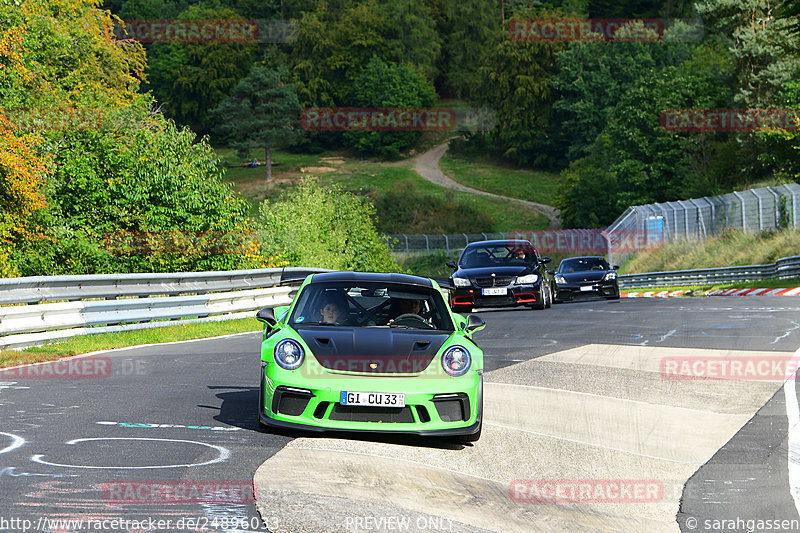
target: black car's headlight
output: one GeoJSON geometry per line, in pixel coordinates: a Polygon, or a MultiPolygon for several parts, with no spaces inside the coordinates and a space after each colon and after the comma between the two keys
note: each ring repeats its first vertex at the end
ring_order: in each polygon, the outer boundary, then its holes
{"type": "Polygon", "coordinates": [[[453,281],[455,287],[467,287],[471,286],[471,284],[469,280],[464,278],[455,277],[454,276],[453,281]]]}
{"type": "Polygon", "coordinates": [[[555,278],[556,283],[559,284],[567,284],[567,281],[563,275],[556,275],[555,278]]]}
{"type": "Polygon", "coordinates": [[[469,369],[471,365],[471,355],[467,349],[459,345],[455,345],[447,349],[442,356],[441,360],[443,369],[450,375],[456,377],[464,375],[469,369]]]}
{"type": "Polygon", "coordinates": [[[277,343],[274,350],[274,358],[276,363],[281,367],[287,370],[294,370],[300,367],[304,360],[304,350],[296,341],[289,339],[285,339],[277,343]]]}
{"type": "Polygon", "coordinates": [[[615,272],[608,272],[604,278],[604,280],[606,280],[608,281],[617,279],[617,273],[615,272]]]}
{"type": "Polygon", "coordinates": [[[537,282],[539,278],[539,276],[535,274],[532,274],[528,275],[517,277],[516,282],[518,284],[532,284],[537,282]]]}

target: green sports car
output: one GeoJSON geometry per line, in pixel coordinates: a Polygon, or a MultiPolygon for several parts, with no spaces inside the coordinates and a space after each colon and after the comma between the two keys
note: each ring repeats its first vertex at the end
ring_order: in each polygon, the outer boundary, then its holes
{"type": "Polygon", "coordinates": [[[302,283],[291,305],[285,307],[261,309],[256,316],[264,325],[259,402],[259,421],[263,426],[321,431],[332,430],[402,433],[431,436],[453,436],[460,440],[475,441],[480,437],[482,424],[482,394],[483,352],[472,340],[472,334],[485,326],[483,320],[474,314],[466,318],[451,311],[441,287],[435,280],[410,275],[349,272],[331,272],[309,275],[302,283]]]}

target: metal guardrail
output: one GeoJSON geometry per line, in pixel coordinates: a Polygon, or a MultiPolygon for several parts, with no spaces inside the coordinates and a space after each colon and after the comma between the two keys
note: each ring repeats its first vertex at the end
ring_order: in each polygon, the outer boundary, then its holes
{"type": "Polygon", "coordinates": [[[793,257],[781,258],[772,264],[717,268],[621,275],[619,277],[620,287],[626,289],[668,287],[720,283],[760,281],[772,279],[787,279],[800,277],[800,256],[791,256],[793,257]]]}
{"type": "Polygon", "coordinates": [[[300,278],[308,274],[327,271],[323,269],[280,268],[270,269],[217,272],[36,277],[0,279],[0,340],[0,348],[17,348],[78,335],[160,327],[189,323],[250,317],[257,308],[290,304],[294,288],[279,285],[283,277],[300,278]]]}

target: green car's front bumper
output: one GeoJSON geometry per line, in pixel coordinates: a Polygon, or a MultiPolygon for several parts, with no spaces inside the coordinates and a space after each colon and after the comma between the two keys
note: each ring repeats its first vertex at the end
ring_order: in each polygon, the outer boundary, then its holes
{"type": "Polygon", "coordinates": [[[312,377],[302,370],[286,371],[273,362],[262,365],[259,401],[260,424],[274,427],[315,431],[380,432],[436,436],[474,435],[481,428],[483,385],[481,371],[472,370],[459,377],[425,375],[385,376],[330,372],[307,360],[317,373],[312,377]],[[342,391],[362,392],[405,393],[405,407],[354,407],[342,405],[340,400],[342,391]]]}

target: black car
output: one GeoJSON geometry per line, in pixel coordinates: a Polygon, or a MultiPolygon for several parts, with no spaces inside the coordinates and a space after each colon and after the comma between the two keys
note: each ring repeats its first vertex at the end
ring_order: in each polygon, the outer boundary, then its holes
{"type": "Polygon", "coordinates": [[[454,292],[451,298],[451,307],[458,312],[470,312],[473,307],[500,307],[525,305],[537,309],[543,309],[552,305],[555,286],[552,276],[548,272],[545,265],[552,260],[547,257],[541,257],[535,247],[528,240],[495,240],[470,243],[462,253],[457,263],[449,260],[447,265],[456,270],[452,276],[454,292]]]}
{"type": "Polygon", "coordinates": [[[593,257],[576,257],[562,260],[554,274],[557,290],[554,301],[558,303],[573,299],[577,296],[601,296],[607,299],[618,299],[620,295],[616,270],[620,267],[614,264],[613,269],[604,258],[591,256],[593,257]]]}

